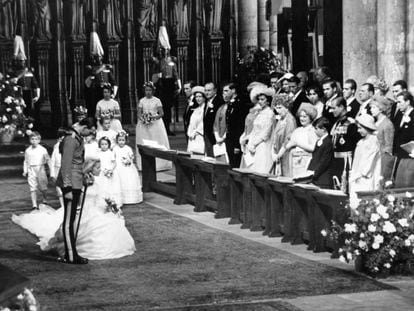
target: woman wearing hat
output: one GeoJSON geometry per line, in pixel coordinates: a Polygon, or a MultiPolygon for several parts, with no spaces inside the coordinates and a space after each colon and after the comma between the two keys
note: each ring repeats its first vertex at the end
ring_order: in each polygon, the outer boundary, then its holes
{"type": "MultiPolygon", "coordinates": [[[[170,148],[169,142],[166,129],[162,119],[164,114],[162,104],[159,98],[154,96],[155,86],[151,81],[144,84],[144,90],[145,96],[139,100],[137,111],[138,119],[136,129],[136,144],[141,144],[142,146],[144,140],[148,140],[157,142],[160,145],[168,149],[170,148]]],[[[156,171],[169,170],[172,166],[171,162],[158,158],[156,160],[156,171]]],[[[136,150],[136,161],[138,169],[141,170],[142,166],[141,159],[138,148],[136,150]]]]}
{"type": "MultiPolygon", "coordinates": [[[[259,82],[251,82],[247,88],[250,93],[250,100],[254,106],[250,109],[248,114],[245,119],[245,126],[244,131],[239,140],[242,153],[245,155],[247,151],[247,146],[251,133],[253,129],[253,123],[258,114],[261,109],[257,99],[258,94],[256,90],[267,88],[267,86],[259,82]]],[[[244,160],[244,156],[242,156],[240,168],[246,168],[247,166],[244,160]]]]}
{"type": "Polygon", "coordinates": [[[383,97],[375,95],[370,105],[371,109],[371,114],[376,120],[375,124],[377,128],[376,135],[380,145],[381,163],[381,173],[382,181],[385,182],[392,179],[392,172],[395,160],[393,156],[394,126],[393,124],[386,115],[387,110],[388,108],[386,99],[383,97]]]}
{"type": "Polygon", "coordinates": [[[291,113],[289,109],[290,103],[289,99],[287,94],[279,94],[274,97],[272,104],[277,114],[276,118],[277,121],[272,134],[272,160],[275,162],[279,160],[275,168],[274,174],[280,176],[292,177],[290,164],[289,161],[289,155],[290,154],[286,153],[278,159],[277,154],[279,153],[285,142],[291,135],[297,126],[295,117],[291,113]]]}
{"type": "Polygon", "coordinates": [[[204,87],[200,86],[196,86],[192,88],[192,94],[194,97],[194,99],[198,106],[193,112],[191,116],[187,131],[188,141],[187,151],[192,153],[193,156],[199,157],[203,157],[205,152],[204,137],[204,128],[203,124],[204,114],[204,107],[207,100],[204,87]]]}
{"type": "Polygon", "coordinates": [[[318,139],[314,130],[312,123],[317,116],[317,110],[311,103],[302,103],[298,110],[297,116],[298,116],[301,126],[295,129],[287,143],[281,148],[276,157],[277,162],[282,158],[286,151],[290,151],[289,160],[291,171],[291,177],[296,178],[305,175],[312,157],[312,152],[314,151],[315,145],[318,139]]]}
{"type": "Polygon", "coordinates": [[[362,137],[357,144],[354,155],[354,158],[349,178],[350,196],[351,203],[354,202],[357,197],[356,192],[361,191],[373,191],[379,189],[381,168],[380,161],[380,145],[377,138],[374,133],[377,129],[374,118],[371,115],[365,114],[356,118],[358,128],[358,132],[362,137]]]}
{"type": "Polygon", "coordinates": [[[242,161],[242,165],[257,173],[268,173],[272,166],[271,147],[272,149],[271,136],[275,116],[270,106],[274,93],[274,89],[266,86],[258,86],[251,91],[251,95],[253,95],[253,101],[258,107],[258,112],[256,117],[254,118],[252,130],[248,139],[242,161]]]}

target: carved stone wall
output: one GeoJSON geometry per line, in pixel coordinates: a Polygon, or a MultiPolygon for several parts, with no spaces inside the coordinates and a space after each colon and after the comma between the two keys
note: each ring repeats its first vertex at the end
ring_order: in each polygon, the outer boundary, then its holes
{"type": "Polygon", "coordinates": [[[159,59],[158,28],[165,21],[171,45],[171,55],[176,57],[179,76],[183,80],[194,79],[200,84],[212,80],[217,83],[232,76],[235,53],[237,28],[227,25],[227,19],[223,19],[223,12],[228,13],[234,25],[235,8],[234,0],[59,0],[18,0],[10,1],[0,0],[6,6],[0,6],[0,72],[7,72],[10,68],[13,52],[13,39],[16,34],[23,37],[29,67],[33,67],[41,88],[41,118],[48,115],[46,127],[55,127],[72,123],[71,109],[76,105],[85,104],[85,80],[86,66],[90,65],[89,40],[91,31],[96,31],[100,37],[105,53],[103,62],[113,65],[113,72],[119,88],[119,99],[122,110],[124,123],[134,123],[138,98],[142,96],[142,81],[151,79],[155,70],[154,57],[159,59]]]}

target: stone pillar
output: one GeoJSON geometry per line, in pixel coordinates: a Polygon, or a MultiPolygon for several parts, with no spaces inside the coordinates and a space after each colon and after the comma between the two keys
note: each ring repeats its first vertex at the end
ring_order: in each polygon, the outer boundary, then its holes
{"type": "Polygon", "coordinates": [[[406,40],[407,60],[407,81],[409,89],[412,93],[414,90],[414,1],[407,1],[407,36],[406,40]]]}
{"type": "Polygon", "coordinates": [[[272,15],[270,16],[269,25],[269,48],[275,52],[277,53],[278,49],[278,38],[277,19],[277,15],[272,15]]]}
{"type": "Polygon", "coordinates": [[[240,0],[238,3],[238,22],[239,44],[239,51],[242,56],[246,55],[250,47],[256,48],[258,45],[258,5],[257,1],[247,0],[240,0]]]}
{"type": "MultiPolygon", "coordinates": [[[[406,58],[406,18],[407,6],[407,2],[412,2],[405,0],[388,0],[384,2],[386,17],[385,15],[385,20],[378,20],[378,24],[384,23],[385,25],[385,49],[383,49],[383,55],[382,62],[378,62],[378,67],[384,67],[384,72],[382,76],[388,83],[392,85],[393,82],[401,79],[406,80],[407,75],[406,74],[407,65],[406,58]]],[[[378,37],[383,37],[384,34],[379,32],[378,37]]],[[[380,48],[377,53],[381,53],[380,48]]]]}
{"type": "Polygon", "coordinates": [[[194,7],[196,19],[195,30],[196,28],[195,35],[195,40],[196,62],[196,72],[195,70],[196,78],[196,82],[199,84],[204,84],[205,80],[205,62],[204,64],[205,54],[204,29],[202,24],[203,18],[203,8],[202,10],[203,2],[200,0],[195,1],[195,9],[194,7]]]}
{"type": "Polygon", "coordinates": [[[84,60],[85,56],[84,55],[84,46],[86,42],[82,41],[73,41],[72,44],[72,51],[71,49],[73,60],[73,64],[71,80],[71,102],[73,107],[78,106],[85,106],[84,91],[84,80],[85,82],[84,71],[85,65],[84,60]]]}
{"type": "Polygon", "coordinates": [[[343,0],[343,75],[344,79],[351,78],[355,79],[359,85],[367,79],[367,77],[376,72],[377,68],[377,0],[367,0],[363,1],[343,0]]]}
{"type": "Polygon", "coordinates": [[[51,113],[52,115],[51,107],[49,89],[49,54],[51,43],[47,41],[43,41],[39,42],[36,42],[37,62],[36,67],[37,75],[39,78],[39,85],[41,90],[41,94],[40,99],[36,105],[39,105],[39,115],[41,116],[41,120],[39,120],[43,127],[47,127],[51,125],[51,113]]]}
{"type": "Polygon", "coordinates": [[[154,42],[152,41],[143,41],[143,66],[144,72],[142,73],[144,78],[144,82],[151,81],[152,79],[152,69],[152,63],[151,65],[153,54],[153,46],[154,42]]]}
{"type": "Polygon", "coordinates": [[[258,37],[259,35],[258,41],[258,45],[261,47],[265,48],[269,48],[269,22],[266,18],[266,0],[258,0],[258,37]]]}
{"type": "Polygon", "coordinates": [[[184,82],[188,80],[187,75],[188,49],[188,40],[178,40],[177,43],[177,65],[179,78],[181,79],[182,83],[183,84],[184,82]]]}
{"type": "MultiPolygon", "coordinates": [[[[122,51],[126,51],[126,61],[123,65],[123,68],[129,68],[126,71],[127,78],[126,85],[125,99],[122,108],[122,113],[123,121],[128,124],[134,124],[135,120],[137,100],[138,98],[136,84],[136,51],[134,30],[133,7],[133,0],[127,0],[125,4],[126,6],[126,11],[128,15],[127,21],[126,42],[126,48],[122,51]]],[[[121,92],[124,86],[120,83],[122,79],[120,79],[118,83],[119,83],[120,90],[121,92]]]]}

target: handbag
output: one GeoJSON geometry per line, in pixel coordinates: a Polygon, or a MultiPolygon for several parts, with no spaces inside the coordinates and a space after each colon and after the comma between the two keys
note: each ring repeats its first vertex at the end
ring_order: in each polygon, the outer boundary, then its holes
{"type": "Polygon", "coordinates": [[[188,151],[197,154],[204,154],[205,152],[205,148],[204,139],[202,135],[197,134],[193,140],[189,140],[188,143],[188,151]]]}

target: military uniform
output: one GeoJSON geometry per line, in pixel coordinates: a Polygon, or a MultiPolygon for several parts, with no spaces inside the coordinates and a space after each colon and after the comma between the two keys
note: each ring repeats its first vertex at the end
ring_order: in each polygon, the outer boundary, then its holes
{"type": "Polygon", "coordinates": [[[34,90],[39,88],[39,85],[32,71],[28,67],[23,69],[15,70],[10,75],[13,80],[13,78],[17,79],[16,85],[19,87],[20,95],[23,99],[27,108],[24,109],[24,113],[29,116],[35,117],[38,121],[38,111],[32,109],[32,102],[34,95],[34,90]]]}
{"type": "Polygon", "coordinates": [[[71,262],[76,261],[79,256],[76,249],[76,240],[75,236],[76,232],[77,222],[75,222],[77,208],[80,200],[81,190],[83,187],[83,174],[84,152],[84,147],[83,138],[73,128],[64,139],[59,147],[60,152],[62,156],[61,163],[61,167],[57,178],[56,185],[61,188],[64,196],[64,219],[62,227],[65,247],[65,259],[71,262]],[[65,194],[72,192],[72,200],[65,198],[65,194]]]}
{"type": "Polygon", "coordinates": [[[92,67],[89,75],[85,81],[86,86],[91,89],[86,96],[87,102],[88,116],[95,117],[96,108],[97,102],[103,98],[103,88],[105,85],[109,85],[113,86],[117,84],[116,83],[113,75],[111,70],[112,66],[105,64],[100,65],[92,67]]]}
{"type": "Polygon", "coordinates": [[[357,131],[357,127],[353,119],[346,116],[343,116],[336,121],[333,126],[331,132],[332,140],[334,148],[333,175],[337,177],[341,184],[341,190],[346,193],[348,193],[348,182],[349,172],[352,167],[353,155],[357,143],[361,137],[357,131]]]}

